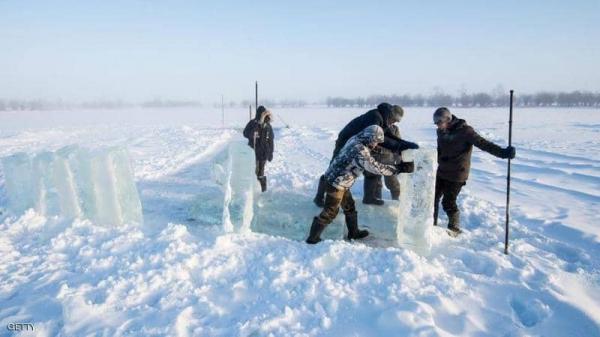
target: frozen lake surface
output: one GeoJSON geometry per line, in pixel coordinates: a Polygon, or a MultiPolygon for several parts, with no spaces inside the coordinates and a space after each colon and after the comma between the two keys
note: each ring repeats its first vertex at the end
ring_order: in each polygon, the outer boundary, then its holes
{"type": "MultiPolygon", "coordinates": [[[[425,255],[406,248],[379,245],[377,241],[355,242],[328,240],[315,246],[271,234],[226,232],[223,225],[223,202],[215,168],[228,144],[237,139],[249,113],[244,109],[226,109],[225,128],[221,127],[221,109],[0,112],[0,157],[22,152],[33,154],[75,144],[87,148],[127,147],[143,211],[144,223],[107,226],[84,220],[69,221],[28,211],[20,214],[8,213],[7,184],[0,170],[0,329],[13,322],[34,323],[34,335],[195,336],[331,335],[336,336],[530,336],[600,336],[600,109],[515,109],[513,139],[518,157],[513,161],[511,204],[511,255],[503,255],[506,172],[506,162],[474,149],[471,176],[459,198],[465,234],[454,240],[442,230],[433,229],[430,252],[425,255]]],[[[268,165],[269,190],[258,202],[296,208],[297,221],[308,226],[319,210],[310,204],[319,177],[326,168],[338,130],[365,109],[275,109],[275,157],[268,165]]],[[[452,109],[485,137],[504,146],[508,137],[508,109],[452,109]]],[[[399,128],[404,138],[418,142],[424,148],[435,149],[435,133],[429,108],[408,108],[399,128]]],[[[353,188],[356,200],[362,199],[361,179],[353,188]]]]}

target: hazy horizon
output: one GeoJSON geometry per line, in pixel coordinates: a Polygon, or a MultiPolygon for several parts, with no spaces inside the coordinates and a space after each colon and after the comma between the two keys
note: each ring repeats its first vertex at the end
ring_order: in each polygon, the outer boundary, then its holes
{"type": "Polygon", "coordinates": [[[427,94],[439,90],[455,95],[458,91],[490,92],[499,86],[519,92],[600,90],[600,1],[571,2],[550,1],[485,3],[466,1],[459,4],[438,1],[424,4],[391,2],[363,3],[354,2],[324,3],[313,1],[297,3],[265,2],[249,3],[241,2],[197,3],[185,1],[170,3],[149,1],[86,3],[74,1],[37,2],[29,1],[0,1],[0,37],[4,47],[0,57],[0,98],[8,98],[80,101],[103,100],[144,101],[155,99],[195,100],[208,104],[219,102],[222,93],[227,101],[253,100],[255,79],[260,85],[260,96],[273,99],[304,99],[311,102],[322,101],[328,96],[356,97],[377,94],[427,94]]]}

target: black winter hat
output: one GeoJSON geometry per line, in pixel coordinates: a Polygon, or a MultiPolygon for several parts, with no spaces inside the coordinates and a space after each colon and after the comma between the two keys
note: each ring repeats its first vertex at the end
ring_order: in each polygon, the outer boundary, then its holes
{"type": "Polygon", "coordinates": [[[265,107],[261,105],[262,106],[258,106],[256,113],[255,119],[260,120],[262,116],[262,115],[266,110],[266,108],[265,107]]]}
{"type": "Polygon", "coordinates": [[[383,119],[386,126],[392,125],[400,120],[400,118],[397,118],[394,107],[388,103],[383,102],[385,103],[380,103],[377,107],[377,108],[381,115],[383,119]]]}
{"type": "Polygon", "coordinates": [[[377,107],[377,109],[380,113],[385,114],[390,113],[392,110],[392,105],[388,104],[390,103],[382,102],[384,103],[380,103],[377,107]]]}

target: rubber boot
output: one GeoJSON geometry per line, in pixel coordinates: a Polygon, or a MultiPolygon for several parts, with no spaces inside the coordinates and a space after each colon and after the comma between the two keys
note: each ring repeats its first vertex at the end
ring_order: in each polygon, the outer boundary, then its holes
{"type": "Polygon", "coordinates": [[[456,213],[448,214],[449,221],[448,224],[448,230],[449,235],[455,237],[462,233],[461,229],[460,228],[460,213],[458,212],[454,212],[456,213]]]}
{"type": "Polygon", "coordinates": [[[325,192],[326,188],[326,184],[325,177],[326,176],[322,175],[319,180],[317,191],[316,195],[313,201],[318,207],[323,208],[325,204],[324,199],[325,192]]]}
{"type": "Polygon", "coordinates": [[[261,191],[264,192],[268,191],[267,190],[267,180],[266,176],[259,176],[258,179],[261,187],[261,191]]]}
{"type": "Polygon", "coordinates": [[[357,220],[357,214],[355,211],[354,213],[346,214],[345,217],[347,227],[348,231],[348,237],[346,237],[350,240],[355,239],[361,239],[367,237],[370,233],[366,230],[359,230],[357,220]]]}
{"type": "Polygon", "coordinates": [[[318,218],[314,216],[313,221],[310,230],[309,236],[306,240],[306,243],[311,244],[316,244],[323,240],[321,240],[320,236],[326,226],[320,223],[318,218]]]}
{"type": "Polygon", "coordinates": [[[363,204],[377,205],[379,206],[384,205],[384,201],[382,199],[382,189],[381,176],[365,175],[364,182],[364,189],[363,204]]]}

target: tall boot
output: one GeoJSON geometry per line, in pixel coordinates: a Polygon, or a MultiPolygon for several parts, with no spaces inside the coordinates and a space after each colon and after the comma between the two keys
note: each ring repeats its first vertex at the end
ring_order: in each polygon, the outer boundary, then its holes
{"type": "Polygon", "coordinates": [[[384,201],[382,199],[382,189],[381,176],[368,174],[365,174],[364,183],[363,200],[363,204],[380,205],[378,206],[384,205],[384,201]]]}
{"type": "Polygon", "coordinates": [[[357,220],[357,214],[358,213],[354,212],[345,215],[345,218],[348,231],[348,238],[349,240],[354,239],[361,239],[367,237],[370,233],[366,230],[359,230],[357,220]]]}
{"type": "Polygon", "coordinates": [[[313,201],[317,206],[321,208],[325,205],[324,199],[326,188],[326,184],[325,177],[326,176],[322,175],[319,180],[317,191],[316,195],[313,201]]]}
{"type": "Polygon", "coordinates": [[[267,180],[266,176],[259,176],[258,179],[260,183],[262,193],[263,191],[264,193],[267,189],[267,180]]]}
{"type": "Polygon", "coordinates": [[[323,240],[321,240],[320,236],[326,226],[320,223],[318,217],[314,217],[313,220],[308,238],[306,239],[306,243],[311,244],[316,244],[323,240]]]}
{"type": "Polygon", "coordinates": [[[454,237],[455,237],[461,233],[462,233],[461,229],[460,228],[460,211],[459,213],[458,211],[447,215],[449,219],[448,226],[449,234],[454,237]]]}

